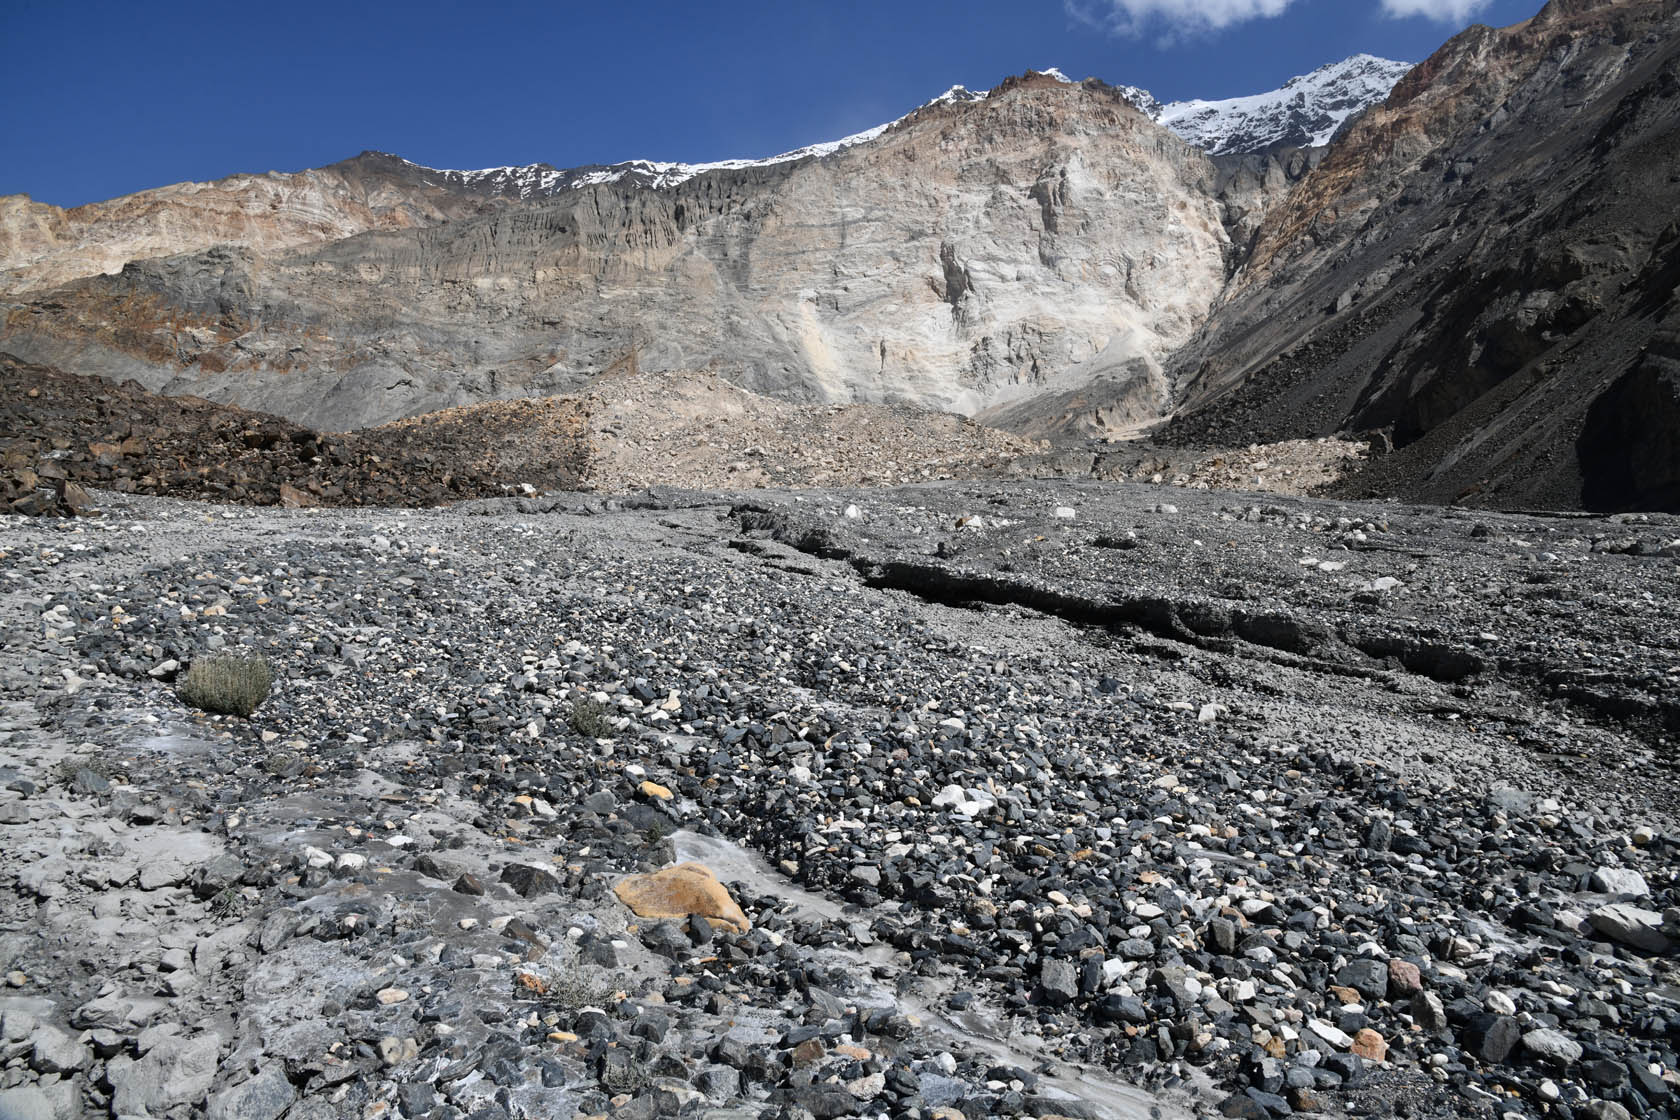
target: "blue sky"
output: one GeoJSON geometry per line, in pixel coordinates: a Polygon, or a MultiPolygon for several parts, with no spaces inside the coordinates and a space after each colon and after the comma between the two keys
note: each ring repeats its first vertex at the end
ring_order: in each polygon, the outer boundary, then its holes
{"type": "Polygon", "coordinates": [[[1542,0],[997,0],[824,3],[760,0],[731,3],[519,3],[365,2],[261,4],[0,0],[0,40],[9,46],[0,86],[0,194],[19,192],[66,207],[182,180],[323,165],[373,147],[437,167],[468,168],[543,161],[562,166],[645,158],[691,161],[770,155],[891,120],[956,83],[982,89],[1026,68],[1059,67],[1070,75],[1143,86],[1165,100],[1250,94],[1358,51],[1416,62],[1470,22],[1506,25],[1532,16],[1542,0]]]}

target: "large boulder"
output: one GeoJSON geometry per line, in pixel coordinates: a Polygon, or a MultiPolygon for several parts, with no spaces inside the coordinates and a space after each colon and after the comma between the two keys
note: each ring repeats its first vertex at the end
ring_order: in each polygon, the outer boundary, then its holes
{"type": "Polygon", "coordinates": [[[689,862],[667,868],[655,873],[629,876],[614,887],[614,894],[639,916],[658,919],[681,918],[699,914],[714,924],[722,924],[739,933],[750,931],[751,923],[710,869],[701,864],[689,862]]]}

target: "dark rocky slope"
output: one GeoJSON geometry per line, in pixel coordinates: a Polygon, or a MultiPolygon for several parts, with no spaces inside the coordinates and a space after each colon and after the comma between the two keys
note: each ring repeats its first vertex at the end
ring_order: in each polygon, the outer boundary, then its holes
{"type": "Polygon", "coordinates": [[[29,514],[89,512],[95,505],[86,488],[265,505],[316,506],[420,506],[520,492],[522,487],[575,489],[584,479],[589,433],[583,406],[570,400],[508,402],[444,413],[357,433],[323,433],[265,414],[188,396],[163,398],[131,382],[120,385],[23,362],[0,352],[0,510],[29,514]]]}
{"type": "Polygon", "coordinates": [[[1646,352],[1654,337],[1680,322],[1674,291],[1680,260],[1680,41],[1670,0],[1550,3],[1534,20],[1505,30],[1472,27],[1403,80],[1387,103],[1362,117],[1260,230],[1247,264],[1198,340],[1176,358],[1185,403],[1167,438],[1228,444],[1353,429],[1382,431],[1396,451],[1350,484],[1350,493],[1396,493],[1412,498],[1495,506],[1673,507],[1675,379],[1660,375],[1664,351],[1646,352]]]}

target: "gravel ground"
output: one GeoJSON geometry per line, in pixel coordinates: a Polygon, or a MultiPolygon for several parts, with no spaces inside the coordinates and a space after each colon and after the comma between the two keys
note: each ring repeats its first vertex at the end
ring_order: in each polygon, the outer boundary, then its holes
{"type": "Polygon", "coordinates": [[[101,493],[102,519],[3,521],[0,538],[0,1117],[834,1117],[1422,1115],[1663,1117],[1677,1112],[1679,1015],[1680,519],[1539,517],[1090,483],[945,483],[893,490],[577,495],[426,510],[245,510],[101,493]],[[221,649],[261,651],[275,668],[275,693],[248,721],[184,708],[173,680],[192,660],[221,649]],[[722,880],[651,907],[624,879],[687,861],[722,880]]]}

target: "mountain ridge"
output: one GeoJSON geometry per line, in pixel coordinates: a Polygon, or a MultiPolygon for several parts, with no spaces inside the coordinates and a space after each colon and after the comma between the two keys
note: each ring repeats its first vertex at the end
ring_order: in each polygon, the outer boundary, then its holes
{"type": "MultiPolygon", "coordinates": [[[[637,189],[669,190],[705,173],[763,168],[825,157],[874,140],[931,110],[980,102],[1014,82],[1035,78],[1081,86],[1053,67],[1011,78],[984,92],[956,85],[898,118],[850,135],[762,158],[732,158],[695,164],[644,159],[561,168],[548,163],[461,170],[433,168],[375,148],[322,167],[293,172],[238,173],[208,182],[181,182],[64,210],[22,195],[0,196],[0,294],[42,289],[95,273],[113,273],[128,262],[236,242],[267,252],[385,229],[437,224],[512,202],[533,202],[569,191],[623,182],[637,189]]],[[[1340,121],[1356,110],[1349,99],[1363,97],[1360,108],[1388,92],[1370,81],[1355,93],[1324,81],[1321,88],[1341,100],[1327,107],[1296,104],[1307,93],[1298,85],[1315,76],[1370,68],[1361,59],[1395,69],[1406,65],[1356,56],[1291,80],[1277,91],[1219,102],[1194,101],[1163,104],[1135,86],[1112,87],[1093,77],[1084,82],[1115,89],[1148,116],[1152,105],[1185,140],[1218,155],[1258,154],[1323,136],[1325,120],[1340,121]],[[1302,122],[1319,122],[1316,134],[1302,122]]]]}
{"type": "Polygon", "coordinates": [[[876,139],[819,159],[719,170],[655,192],[621,182],[594,185],[531,203],[495,205],[470,218],[260,254],[233,245],[131,264],[120,276],[96,277],[23,302],[6,316],[6,347],[31,361],[117,376],[346,429],[488,398],[572,391],[640,339],[643,368],[678,370],[716,364],[744,388],[793,401],[899,403],[971,413],[1074,376],[1117,378],[1137,399],[1123,410],[1152,414],[1163,400],[1160,359],[1188,337],[1223,282],[1231,244],[1212,161],[1144,117],[1112,87],[1031,74],[1002,83],[985,101],[930,105],[876,139]]]}
{"type": "MultiPolygon", "coordinates": [[[[1227,99],[1162,102],[1140,86],[1113,86],[1139,110],[1190,143],[1214,155],[1252,155],[1283,147],[1324,146],[1348,118],[1387,97],[1395,84],[1414,65],[1360,53],[1289,79],[1276,90],[1227,99]]],[[[820,157],[875,139],[929,107],[985,100],[993,90],[975,91],[957,84],[903,116],[836,140],[815,143],[772,156],[689,163],[639,159],[561,169],[547,163],[468,170],[430,168],[387,152],[362,153],[400,158],[418,171],[461,184],[496,184],[497,194],[510,190],[523,199],[551,195],[560,191],[626,180],[641,188],[666,189],[709,171],[758,167],[820,157]]],[[[1072,85],[1081,84],[1054,67],[1025,72],[1072,85]]],[[[1083,81],[1109,84],[1093,76],[1083,81]]]]}

